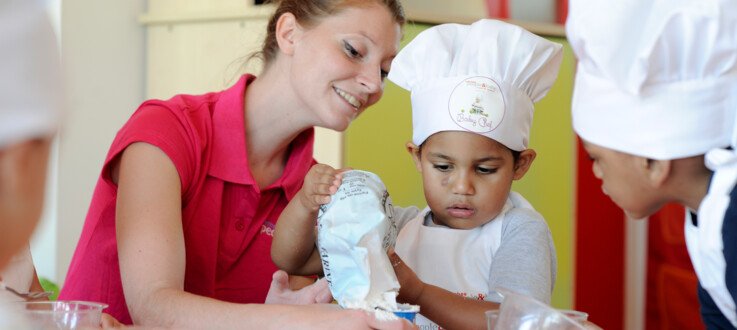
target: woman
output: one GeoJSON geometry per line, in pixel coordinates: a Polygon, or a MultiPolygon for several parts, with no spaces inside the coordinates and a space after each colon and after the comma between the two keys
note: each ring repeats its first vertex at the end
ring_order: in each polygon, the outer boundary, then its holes
{"type": "Polygon", "coordinates": [[[381,98],[384,78],[399,45],[404,16],[397,0],[351,1],[307,1],[285,0],[277,2],[277,9],[268,26],[262,54],[265,65],[261,76],[244,75],[237,84],[225,91],[198,96],[180,95],[166,101],[154,100],[145,102],[116,136],[101,173],[61,298],[101,301],[111,305],[107,311],[122,322],[178,328],[288,327],[288,322],[304,326],[335,327],[366,326],[367,315],[356,311],[339,311],[329,306],[263,306],[273,274],[280,294],[270,295],[270,303],[293,299],[305,303],[330,299],[314,286],[295,299],[285,287],[286,278],[270,260],[271,232],[280,213],[301,185],[309,167],[315,163],[312,154],[314,125],[343,132],[354,118],[381,98]]]}

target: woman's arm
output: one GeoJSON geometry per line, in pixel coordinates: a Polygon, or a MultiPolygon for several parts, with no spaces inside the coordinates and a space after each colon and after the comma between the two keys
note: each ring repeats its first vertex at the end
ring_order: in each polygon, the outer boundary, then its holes
{"type": "Polygon", "coordinates": [[[182,227],[180,179],[175,166],[163,151],[152,145],[144,143],[133,143],[123,152],[118,165],[113,167],[113,180],[118,182],[118,191],[116,211],[116,232],[121,278],[127,305],[135,324],[171,327],[201,327],[214,325],[215,310],[225,311],[237,307],[220,303],[212,299],[196,296],[183,291],[185,268],[185,255],[184,236],[182,227]]]}
{"type": "Polygon", "coordinates": [[[113,178],[119,185],[116,215],[116,228],[121,276],[126,301],[132,318],[137,325],[182,329],[187,328],[228,329],[243,328],[266,329],[303,328],[325,329],[330,328],[353,329],[366,329],[370,327],[392,329],[408,328],[408,323],[394,322],[379,322],[372,316],[357,310],[342,310],[333,305],[285,305],[239,304],[224,302],[188,293],[183,290],[185,267],[185,251],[181,218],[180,181],[174,165],[164,152],[152,145],[143,143],[134,143],[124,151],[118,168],[113,170],[113,178]]]}
{"type": "Polygon", "coordinates": [[[389,257],[401,286],[398,297],[398,301],[415,305],[419,305],[421,314],[446,329],[481,329],[486,328],[486,322],[485,311],[499,308],[499,304],[486,301],[466,298],[442,288],[422,282],[417,276],[401,259],[397,254],[391,251],[389,257]]]}
{"type": "Polygon", "coordinates": [[[316,239],[316,221],[320,205],[328,203],[331,195],[336,192],[341,182],[341,177],[338,171],[327,165],[317,164],[310,169],[300,190],[289,203],[281,214],[277,222],[272,243],[271,257],[274,262],[279,268],[291,274],[304,275],[310,275],[322,273],[321,261],[315,245],[316,239]]]}
{"type": "Polygon", "coordinates": [[[185,249],[182,225],[180,180],[174,165],[164,152],[152,145],[143,143],[131,144],[123,153],[119,165],[119,171],[113,170],[113,177],[119,185],[116,214],[116,234],[122,283],[126,300],[131,316],[136,324],[177,328],[238,328],[246,325],[267,328],[275,318],[286,311],[283,307],[260,305],[238,305],[188,293],[183,290],[185,267],[185,249]]]}

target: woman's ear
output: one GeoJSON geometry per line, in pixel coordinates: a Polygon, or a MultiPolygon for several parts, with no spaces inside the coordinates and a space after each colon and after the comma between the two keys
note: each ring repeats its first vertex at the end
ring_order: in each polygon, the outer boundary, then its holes
{"type": "Polygon", "coordinates": [[[514,165],[514,171],[513,180],[518,180],[522,178],[526,173],[529,169],[532,163],[536,157],[536,152],[532,149],[526,149],[521,152],[517,160],[514,165]]]}
{"type": "Polygon", "coordinates": [[[294,52],[294,46],[296,38],[303,30],[292,13],[287,12],[283,14],[278,18],[275,29],[275,37],[280,50],[287,55],[292,55],[294,52]]]}
{"type": "Polygon", "coordinates": [[[421,148],[411,142],[406,143],[406,148],[408,152],[412,158],[413,161],[417,170],[421,173],[422,173],[421,159],[421,148]]]}

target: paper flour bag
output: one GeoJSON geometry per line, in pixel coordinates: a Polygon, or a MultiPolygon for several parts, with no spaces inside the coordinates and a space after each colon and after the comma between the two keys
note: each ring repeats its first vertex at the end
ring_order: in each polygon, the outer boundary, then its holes
{"type": "Polygon", "coordinates": [[[392,204],[384,184],[374,173],[356,170],[344,172],[342,184],[332,197],[331,202],[322,206],[318,218],[318,233],[317,242],[323,265],[324,272],[333,296],[343,308],[352,308],[397,310],[396,296],[400,286],[386,253],[387,248],[394,245],[397,234],[397,228],[392,218],[392,204]]]}

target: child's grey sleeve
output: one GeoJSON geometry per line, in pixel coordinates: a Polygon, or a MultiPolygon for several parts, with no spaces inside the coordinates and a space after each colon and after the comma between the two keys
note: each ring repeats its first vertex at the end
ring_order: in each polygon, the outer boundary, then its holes
{"type": "Polygon", "coordinates": [[[541,215],[533,210],[516,208],[507,213],[502,229],[501,243],[492,260],[489,283],[490,290],[505,289],[530,296],[549,305],[556,276],[557,261],[555,249],[549,227],[541,215]]]}

